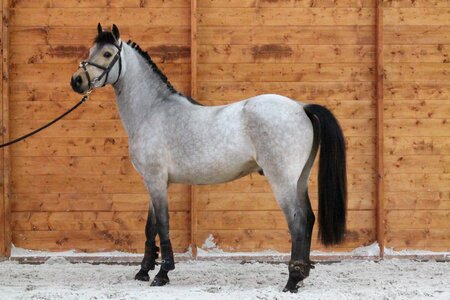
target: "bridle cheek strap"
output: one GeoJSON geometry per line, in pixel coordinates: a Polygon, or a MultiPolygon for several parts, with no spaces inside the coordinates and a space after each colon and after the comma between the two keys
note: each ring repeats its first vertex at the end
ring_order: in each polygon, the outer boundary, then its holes
{"type": "Polygon", "coordinates": [[[120,45],[121,46],[114,45],[118,50],[110,64],[106,67],[100,65],[89,61],[81,61],[79,66],[83,69],[86,75],[88,82],[88,87],[89,89],[94,88],[95,83],[99,81],[105,76],[106,76],[103,84],[102,87],[106,85],[108,79],[109,73],[116,63],[119,61],[119,69],[117,78],[113,84],[112,83],[113,86],[117,83],[120,78],[121,73],[122,69],[121,53],[122,47],[122,41],[120,45]],[[90,76],[87,70],[87,65],[90,65],[100,69],[104,71],[97,77],[91,80],[90,76]]]}

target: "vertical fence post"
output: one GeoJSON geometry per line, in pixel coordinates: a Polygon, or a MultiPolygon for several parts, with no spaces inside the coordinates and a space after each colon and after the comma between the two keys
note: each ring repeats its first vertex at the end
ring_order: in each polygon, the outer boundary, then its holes
{"type": "Polygon", "coordinates": [[[377,239],[380,249],[380,258],[384,256],[385,241],[384,196],[384,114],[384,72],[383,49],[384,45],[383,40],[383,0],[377,0],[376,3],[376,79],[376,227],[377,239]]]}
{"type": "MultiPolygon", "coordinates": [[[[191,52],[191,97],[196,98],[197,96],[197,15],[196,17],[197,9],[197,0],[191,0],[191,11],[190,15],[191,19],[191,46],[190,50],[191,52]]],[[[197,190],[196,186],[192,185],[191,188],[191,244],[192,254],[195,259],[197,256],[197,243],[196,239],[197,231],[197,190]]]]}
{"type": "MultiPolygon", "coordinates": [[[[2,97],[1,105],[2,113],[2,142],[9,140],[9,32],[8,28],[9,24],[9,0],[2,0],[2,39],[1,37],[2,45],[2,97]]],[[[10,172],[9,159],[9,148],[7,147],[1,150],[3,166],[2,175],[2,193],[0,197],[0,256],[4,256],[9,257],[11,249],[11,224],[10,209],[9,186],[9,176],[10,172]]]]}

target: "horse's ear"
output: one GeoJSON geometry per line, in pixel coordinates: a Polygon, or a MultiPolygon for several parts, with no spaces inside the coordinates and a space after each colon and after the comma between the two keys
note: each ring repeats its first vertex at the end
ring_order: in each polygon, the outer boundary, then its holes
{"type": "Polygon", "coordinates": [[[103,31],[102,26],[99,21],[97,28],[99,36],[103,31]]]}
{"type": "Polygon", "coordinates": [[[120,36],[119,30],[117,26],[114,24],[113,23],[112,29],[112,33],[116,40],[119,40],[120,36]]]}

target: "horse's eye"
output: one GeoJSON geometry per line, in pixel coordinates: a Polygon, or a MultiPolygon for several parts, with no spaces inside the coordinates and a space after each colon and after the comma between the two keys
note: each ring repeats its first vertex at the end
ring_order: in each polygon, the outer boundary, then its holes
{"type": "Polygon", "coordinates": [[[113,55],[109,52],[106,52],[102,55],[106,58],[109,58],[113,55]]]}

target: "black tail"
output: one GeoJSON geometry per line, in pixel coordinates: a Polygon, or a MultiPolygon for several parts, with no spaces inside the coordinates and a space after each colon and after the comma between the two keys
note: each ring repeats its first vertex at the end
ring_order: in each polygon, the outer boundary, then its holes
{"type": "Polygon", "coordinates": [[[318,179],[319,203],[319,238],[324,245],[330,245],[337,244],[343,241],[346,228],[346,200],[347,196],[345,140],[341,129],[338,122],[331,112],[325,107],[318,105],[306,105],[304,109],[308,116],[312,121],[314,132],[320,132],[320,153],[318,179]]]}

